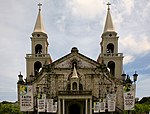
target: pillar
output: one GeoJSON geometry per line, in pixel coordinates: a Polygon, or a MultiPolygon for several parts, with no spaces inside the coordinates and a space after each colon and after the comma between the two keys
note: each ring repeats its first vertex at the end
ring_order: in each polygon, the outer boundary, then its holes
{"type": "Polygon", "coordinates": [[[58,100],[58,114],[61,114],[61,104],[59,103],[61,103],[59,98],[58,100]]]}
{"type": "Polygon", "coordinates": [[[90,100],[90,114],[92,114],[92,97],[90,100]]]}
{"type": "Polygon", "coordinates": [[[86,114],[88,114],[88,99],[86,99],[86,105],[85,110],[86,108],[86,114]]]}
{"type": "Polygon", "coordinates": [[[63,98],[62,102],[63,100],[63,114],[65,114],[65,102],[63,98]]]}

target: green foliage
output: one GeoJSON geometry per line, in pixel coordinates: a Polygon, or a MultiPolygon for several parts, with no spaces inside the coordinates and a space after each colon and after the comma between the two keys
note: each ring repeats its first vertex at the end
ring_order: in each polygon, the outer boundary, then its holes
{"type": "Polygon", "coordinates": [[[23,114],[23,112],[20,112],[19,107],[19,105],[18,104],[5,101],[4,100],[1,104],[0,102],[0,114],[23,114]]]}
{"type": "MultiPolygon", "coordinates": [[[[142,103],[144,104],[135,104],[135,110],[130,110],[130,114],[149,114],[150,108],[150,104],[142,103]]],[[[128,114],[128,111],[125,111],[125,114],[128,114]]]]}
{"type": "Polygon", "coordinates": [[[145,104],[136,104],[135,106],[135,110],[136,114],[141,114],[145,112],[149,112],[150,110],[150,104],[143,103],[145,104]]]}

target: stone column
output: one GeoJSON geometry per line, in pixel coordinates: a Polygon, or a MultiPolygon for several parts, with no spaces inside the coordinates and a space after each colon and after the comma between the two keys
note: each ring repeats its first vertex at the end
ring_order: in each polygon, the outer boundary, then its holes
{"type": "Polygon", "coordinates": [[[61,103],[59,98],[58,101],[58,114],[61,114],[61,103]]]}
{"type": "Polygon", "coordinates": [[[92,98],[90,98],[90,114],[92,114],[92,98]]]}
{"type": "Polygon", "coordinates": [[[86,108],[86,114],[88,114],[88,99],[86,99],[86,105],[85,110],[86,108]]]}
{"type": "Polygon", "coordinates": [[[62,100],[63,104],[63,114],[65,114],[65,103],[64,99],[62,100]]]}

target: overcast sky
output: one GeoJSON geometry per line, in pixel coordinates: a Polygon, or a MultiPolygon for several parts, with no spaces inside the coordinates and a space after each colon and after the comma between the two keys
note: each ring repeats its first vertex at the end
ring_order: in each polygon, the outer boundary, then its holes
{"type": "MultiPolygon", "coordinates": [[[[105,0],[41,0],[42,4],[42,14],[46,31],[48,35],[49,47],[49,52],[53,60],[54,61],[63,56],[69,53],[72,47],[76,46],[79,50],[79,52],[95,60],[96,60],[100,52],[100,43],[106,17],[107,8],[106,3],[109,1],[105,0]]],[[[1,0],[0,9],[0,75],[0,101],[6,100],[11,101],[17,101],[17,87],[18,75],[20,71],[24,76],[26,75],[25,66],[26,63],[25,58],[26,54],[31,54],[31,44],[30,37],[33,31],[37,17],[38,9],[37,5],[40,0],[1,0]]],[[[150,12],[150,0],[109,0],[111,3],[111,13],[116,31],[119,37],[119,52],[124,54],[124,72],[132,76],[136,70],[139,75],[137,85],[137,90],[136,97],[141,98],[145,96],[150,96],[150,90],[149,92],[150,84],[150,12]]]]}

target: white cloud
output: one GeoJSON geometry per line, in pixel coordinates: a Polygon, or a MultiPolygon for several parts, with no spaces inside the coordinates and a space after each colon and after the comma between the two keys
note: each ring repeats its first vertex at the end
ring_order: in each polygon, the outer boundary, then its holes
{"type": "Polygon", "coordinates": [[[143,54],[148,52],[149,50],[150,52],[150,42],[147,36],[144,36],[144,35],[140,37],[136,38],[134,38],[134,36],[130,34],[124,38],[120,41],[122,49],[126,49],[123,51],[129,51],[127,52],[131,54],[132,52],[132,55],[143,54]]]}
{"type": "Polygon", "coordinates": [[[146,3],[148,4],[144,4],[145,6],[143,8],[142,17],[146,18],[149,14],[150,10],[150,2],[146,3]]]}
{"type": "Polygon", "coordinates": [[[125,64],[132,62],[135,60],[135,57],[131,56],[132,55],[128,55],[124,57],[123,62],[125,64]]]}
{"type": "Polygon", "coordinates": [[[134,7],[134,0],[123,0],[123,3],[126,10],[125,11],[129,14],[131,14],[132,10],[134,7]]]}
{"type": "Polygon", "coordinates": [[[69,6],[72,10],[72,14],[75,16],[79,17],[92,19],[96,17],[98,14],[103,12],[105,7],[104,8],[105,4],[104,6],[104,0],[72,0],[68,2],[69,6]]]}
{"type": "Polygon", "coordinates": [[[121,29],[121,25],[124,20],[124,19],[122,15],[124,14],[120,13],[115,13],[118,11],[115,11],[115,8],[113,12],[112,11],[113,15],[112,16],[113,20],[116,30],[121,29]]]}
{"type": "Polygon", "coordinates": [[[148,89],[149,91],[150,85],[149,83],[150,81],[149,75],[142,75],[142,74],[138,77],[137,84],[137,95],[140,99],[141,98],[145,96],[149,96],[150,95],[148,89]]]}

